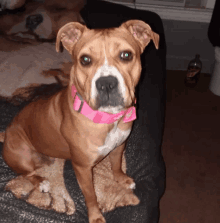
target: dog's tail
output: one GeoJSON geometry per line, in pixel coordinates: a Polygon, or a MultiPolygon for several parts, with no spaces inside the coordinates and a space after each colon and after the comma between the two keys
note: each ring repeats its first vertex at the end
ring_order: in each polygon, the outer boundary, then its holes
{"type": "Polygon", "coordinates": [[[0,142],[4,142],[5,138],[5,132],[0,132],[0,142]]]}

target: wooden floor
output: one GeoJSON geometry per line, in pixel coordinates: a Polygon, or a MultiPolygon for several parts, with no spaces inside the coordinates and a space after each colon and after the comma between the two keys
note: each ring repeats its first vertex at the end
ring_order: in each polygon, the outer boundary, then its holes
{"type": "Polygon", "coordinates": [[[167,177],[167,184],[166,191],[160,203],[161,211],[160,223],[216,223],[220,222],[220,97],[213,94],[208,88],[210,77],[209,75],[202,74],[197,86],[193,89],[187,89],[184,84],[185,72],[179,71],[167,71],[167,97],[166,120],[163,144],[163,153],[166,165],[167,177]]]}

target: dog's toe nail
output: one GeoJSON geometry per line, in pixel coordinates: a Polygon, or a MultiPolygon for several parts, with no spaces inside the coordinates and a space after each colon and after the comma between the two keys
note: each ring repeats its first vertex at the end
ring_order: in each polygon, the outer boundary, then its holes
{"type": "Polygon", "coordinates": [[[133,184],[130,184],[129,188],[133,190],[134,189],[136,188],[136,184],[135,183],[131,183],[133,184]]]}
{"type": "Polygon", "coordinates": [[[44,193],[48,193],[50,189],[50,182],[46,180],[45,180],[41,182],[39,186],[40,191],[44,193]]]}

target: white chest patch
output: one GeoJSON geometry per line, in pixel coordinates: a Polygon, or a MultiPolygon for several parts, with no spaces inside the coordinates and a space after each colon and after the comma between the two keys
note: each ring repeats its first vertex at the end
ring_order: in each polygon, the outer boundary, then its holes
{"type": "Polygon", "coordinates": [[[98,147],[99,154],[105,156],[118,146],[119,146],[126,140],[129,135],[131,131],[131,129],[124,131],[118,128],[117,126],[118,122],[114,123],[114,127],[107,135],[104,144],[102,146],[98,147]]]}

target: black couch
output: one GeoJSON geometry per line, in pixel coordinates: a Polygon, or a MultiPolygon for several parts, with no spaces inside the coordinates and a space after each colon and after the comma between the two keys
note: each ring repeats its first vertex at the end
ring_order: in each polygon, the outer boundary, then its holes
{"type": "MultiPolygon", "coordinates": [[[[154,223],[158,222],[159,216],[159,201],[165,190],[165,167],[161,151],[162,138],[163,134],[165,114],[166,84],[166,46],[162,21],[158,15],[152,12],[146,11],[136,10],[116,4],[100,1],[88,1],[87,5],[82,9],[81,14],[86,23],[89,28],[104,28],[118,26],[127,20],[134,19],[139,19],[144,21],[150,25],[153,31],[160,35],[160,39],[159,50],[156,50],[152,42],[147,46],[141,58],[143,67],[141,80],[137,88],[137,119],[128,142],[126,150],[127,174],[134,178],[136,185],[135,193],[141,201],[139,205],[118,208],[108,213],[104,213],[107,223],[114,223],[118,222],[123,223],[154,223]]],[[[15,175],[8,167],[0,156],[0,222],[29,222],[33,223],[52,222],[73,222],[81,223],[88,222],[87,212],[83,196],[79,188],[70,162],[66,161],[64,172],[66,186],[76,205],[77,210],[75,214],[71,216],[56,213],[53,211],[45,211],[32,206],[21,200],[15,199],[11,193],[3,191],[5,184],[15,175]]],[[[20,110],[23,105],[19,106],[15,106],[3,100],[0,100],[0,131],[4,130],[16,113],[20,110]]],[[[0,148],[2,151],[2,143],[0,143],[0,148]]]]}
{"type": "Polygon", "coordinates": [[[218,1],[216,0],[211,19],[208,30],[208,37],[211,43],[214,47],[216,46],[220,47],[220,25],[219,21],[220,5],[220,1],[218,1]]]}

